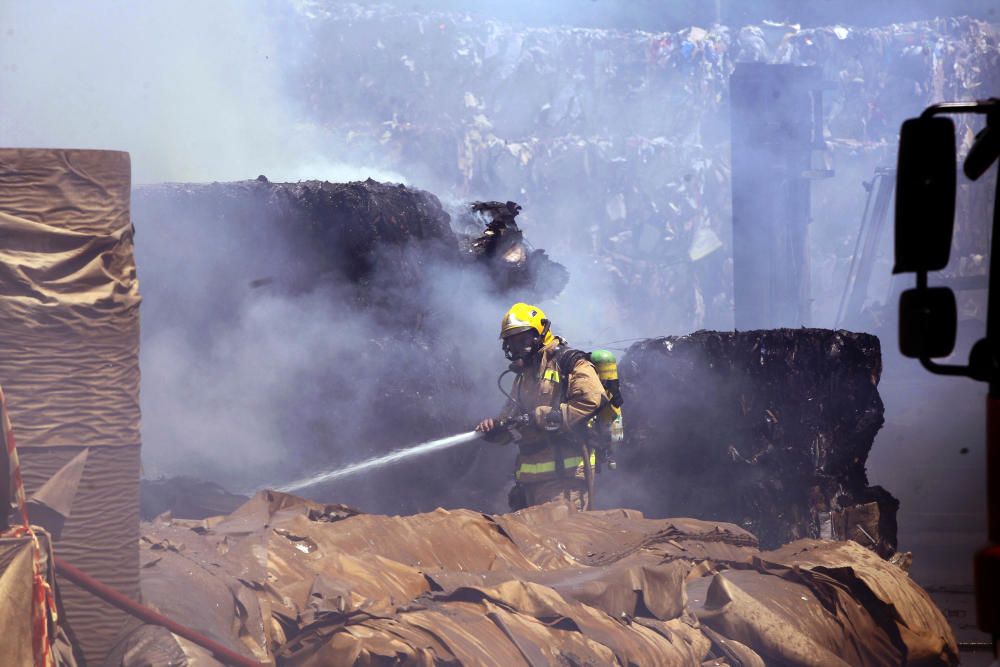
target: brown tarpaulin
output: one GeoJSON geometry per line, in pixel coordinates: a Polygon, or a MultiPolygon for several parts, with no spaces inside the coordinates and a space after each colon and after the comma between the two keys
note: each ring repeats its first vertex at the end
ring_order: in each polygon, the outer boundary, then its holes
{"type": "MultiPolygon", "coordinates": [[[[27,494],[31,495],[67,463],[87,451],[73,502],[56,545],[61,558],[132,597],[138,597],[139,366],[139,299],[130,220],[130,162],[127,152],[47,149],[0,149],[0,374],[20,452],[27,494]]],[[[69,584],[62,587],[66,616],[90,663],[99,665],[119,635],[128,629],[131,619],[69,584]]]]}
{"type": "Polygon", "coordinates": [[[325,506],[275,492],[262,492],[229,516],[196,521],[160,520],[143,526],[142,582],[145,599],[167,615],[179,618],[246,655],[291,666],[402,664],[475,664],[514,665],[583,664],[696,665],[713,657],[748,666],[781,661],[791,665],[955,664],[956,645],[941,614],[905,573],[854,543],[798,541],[778,552],[759,553],[754,536],[733,525],[689,519],[647,519],[632,510],[577,512],[564,505],[551,504],[497,517],[464,510],[442,510],[406,517],[364,515],[342,506],[325,506]]]}

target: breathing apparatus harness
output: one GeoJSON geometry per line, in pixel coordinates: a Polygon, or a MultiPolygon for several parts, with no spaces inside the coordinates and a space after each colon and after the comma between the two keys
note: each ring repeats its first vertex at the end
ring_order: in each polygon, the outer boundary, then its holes
{"type": "Polygon", "coordinates": [[[530,424],[530,416],[524,407],[513,395],[513,384],[510,394],[503,388],[502,381],[505,376],[512,373],[518,376],[526,369],[526,362],[540,353],[550,329],[551,323],[548,319],[541,319],[542,330],[535,333],[528,345],[517,349],[511,346],[511,339],[516,336],[510,336],[503,339],[503,349],[505,356],[510,362],[508,369],[501,373],[497,380],[498,389],[517,409],[517,416],[501,421],[500,426],[512,432],[515,441],[520,439],[515,427],[530,424]]]}
{"type": "MultiPolygon", "coordinates": [[[[505,356],[510,362],[508,369],[501,373],[497,380],[497,386],[499,390],[517,409],[516,416],[501,420],[499,427],[506,430],[512,437],[513,442],[518,442],[521,438],[518,428],[531,424],[531,416],[528,411],[513,394],[514,390],[513,385],[510,393],[503,388],[502,380],[505,376],[512,373],[519,377],[527,368],[527,362],[539,354],[550,331],[551,323],[549,319],[541,319],[542,329],[533,335],[529,344],[518,349],[511,346],[510,340],[512,336],[503,339],[503,348],[505,356]]],[[[546,431],[555,432],[561,425],[561,412],[553,411],[547,419],[544,427],[546,431]]]]}
{"type": "MultiPolygon", "coordinates": [[[[562,400],[567,396],[569,376],[578,362],[584,359],[594,364],[605,391],[604,399],[587,422],[597,435],[598,444],[588,445],[585,438],[581,444],[587,485],[592,503],[594,495],[594,475],[603,462],[613,471],[617,466],[611,449],[622,440],[621,408],[623,401],[619,385],[616,360],[613,354],[606,350],[584,352],[561,344],[554,351],[554,359],[558,369],[562,400]],[[598,469],[591,467],[589,446],[593,446],[597,456],[598,469]]],[[[504,349],[505,355],[511,362],[507,370],[501,373],[497,380],[498,390],[517,408],[516,416],[501,421],[499,426],[510,434],[515,443],[521,439],[519,428],[531,424],[531,416],[514,395],[514,385],[509,393],[503,386],[503,378],[510,373],[519,375],[527,370],[526,361],[539,354],[550,326],[548,320],[543,320],[543,330],[532,338],[531,344],[519,350],[510,347],[505,338],[504,349]]],[[[562,424],[562,416],[560,410],[553,410],[548,415],[543,428],[550,432],[558,431],[562,424]]],[[[556,458],[561,461],[563,456],[557,445],[556,458]]]]}

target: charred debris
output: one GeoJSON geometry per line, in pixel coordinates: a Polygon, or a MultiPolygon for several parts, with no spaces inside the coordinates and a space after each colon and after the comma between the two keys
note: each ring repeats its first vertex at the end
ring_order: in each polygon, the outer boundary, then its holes
{"type": "Polygon", "coordinates": [[[516,218],[521,211],[521,206],[515,202],[475,201],[469,207],[469,213],[460,218],[467,232],[460,242],[464,253],[487,267],[496,288],[503,293],[513,293],[527,288],[537,296],[536,300],[551,298],[561,293],[570,277],[565,267],[548,259],[544,250],[530,248],[517,224],[516,218]],[[477,235],[477,229],[485,223],[485,230],[477,235]]]}
{"type": "Polygon", "coordinates": [[[458,212],[458,231],[452,227],[450,216],[436,196],[424,190],[369,180],[347,183],[304,181],[293,183],[272,183],[263,175],[252,181],[205,184],[166,184],[142,186],[135,193],[136,216],[150,218],[183,216],[207,230],[225,220],[240,220],[245,229],[239,230],[261,244],[283,245],[297,259],[294,266],[276,264],[277,275],[261,275],[247,283],[254,288],[274,285],[287,292],[310,289],[323,282],[346,283],[368,288],[356,294],[362,305],[372,305],[390,291],[378,283],[376,265],[393,266],[392,281],[399,284],[420,284],[431,265],[444,264],[459,268],[482,269],[491,279],[497,292],[515,291],[535,300],[555,297],[569,280],[566,269],[549,258],[544,250],[533,248],[514,220],[522,208],[514,202],[473,202],[458,212]]]}
{"type": "Polygon", "coordinates": [[[896,550],[896,498],[879,486],[869,486],[864,466],[885,412],[877,387],[881,373],[880,340],[869,334],[805,328],[738,332],[700,331],[689,335],[646,340],[630,346],[620,369],[627,406],[628,447],[623,452],[622,467],[635,471],[637,483],[652,499],[640,496],[625,505],[666,511],[672,516],[709,516],[739,524],[757,536],[768,549],[803,537],[853,539],[888,558],[896,550]]]}

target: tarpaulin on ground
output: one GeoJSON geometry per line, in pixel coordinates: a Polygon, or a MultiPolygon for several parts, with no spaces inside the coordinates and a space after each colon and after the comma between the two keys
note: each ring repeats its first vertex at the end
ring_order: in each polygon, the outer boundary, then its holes
{"type": "MultiPolygon", "coordinates": [[[[20,452],[26,490],[30,497],[67,464],[77,460],[71,477],[78,481],[75,494],[49,493],[39,501],[66,520],[55,543],[61,558],[128,595],[138,597],[139,364],[139,299],[130,220],[130,160],[127,152],[50,149],[0,149],[0,332],[0,375],[20,452]]],[[[68,583],[63,590],[66,618],[90,663],[99,664],[130,619],[68,583]]]]}
{"type": "MultiPolygon", "coordinates": [[[[956,664],[957,648],[944,618],[906,573],[854,543],[801,541],[775,552],[760,553],[753,536],[735,525],[687,519],[648,519],[631,509],[581,513],[556,503],[496,517],[467,510],[442,510],[405,517],[366,515],[344,506],[318,504],[276,492],[261,492],[231,515],[201,520],[160,520],[144,525],[141,551],[143,598],[157,609],[256,659],[294,666],[393,664],[643,664],[699,664],[708,659],[725,659],[727,664],[758,665],[779,661],[791,665],[865,664],[956,664]]],[[[122,666],[142,664],[141,650],[122,666]]]]}

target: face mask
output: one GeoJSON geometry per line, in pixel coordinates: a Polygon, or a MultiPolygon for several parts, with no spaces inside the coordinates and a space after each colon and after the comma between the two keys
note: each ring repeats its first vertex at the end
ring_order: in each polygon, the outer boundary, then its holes
{"type": "MultiPolygon", "coordinates": [[[[510,360],[516,360],[523,359],[530,356],[535,350],[537,337],[526,340],[504,340],[503,344],[503,348],[506,358],[510,360]]],[[[514,338],[521,338],[519,337],[511,337],[514,338]]]]}
{"type": "Polygon", "coordinates": [[[526,332],[513,335],[508,338],[503,339],[503,348],[506,358],[511,361],[509,369],[514,372],[519,373],[526,369],[531,359],[541,348],[541,344],[549,330],[549,324],[547,320],[541,320],[544,323],[542,333],[532,332],[531,336],[524,335],[526,332]]]}

